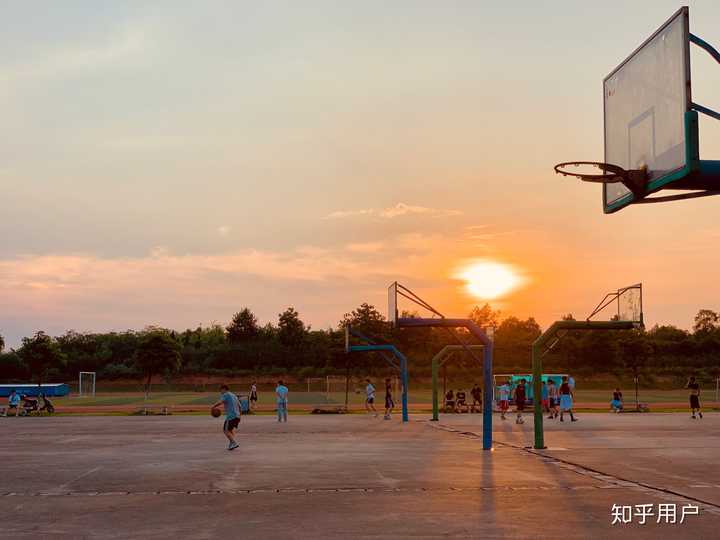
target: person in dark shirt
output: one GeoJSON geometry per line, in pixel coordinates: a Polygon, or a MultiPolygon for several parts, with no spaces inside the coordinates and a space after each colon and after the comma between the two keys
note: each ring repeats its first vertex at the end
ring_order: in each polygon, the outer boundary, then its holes
{"type": "Polygon", "coordinates": [[[462,410],[468,408],[466,400],[466,394],[464,390],[461,389],[456,392],[456,412],[462,412],[462,410]]]}
{"type": "Polygon", "coordinates": [[[514,390],[514,397],[515,401],[517,418],[516,419],[516,424],[523,424],[524,422],[522,417],[522,413],[525,408],[526,396],[526,392],[525,379],[520,379],[519,383],[514,390]]]}
{"type": "Polygon", "coordinates": [[[391,420],[391,414],[393,410],[395,405],[392,395],[392,388],[391,379],[387,378],[385,380],[385,411],[384,420],[391,420]]]}
{"type": "Polygon", "coordinates": [[[473,399],[471,410],[472,412],[476,412],[476,406],[478,406],[481,410],[482,406],[482,392],[480,388],[476,382],[471,389],[471,395],[473,399]]]}
{"type": "Polygon", "coordinates": [[[559,389],[560,399],[560,422],[564,421],[563,416],[565,412],[569,413],[572,422],[577,421],[573,414],[572,407],[573,409],[573,403],[574,393],[568,381],[568,376],[563,376],[561,385],[559,389]]]}
{"type": "Polygon", "coordinates": [[[611,402],[611,409],[616,413],[620,412],[623,408],[623,397],[622,393],[618,387],[614,390],[613,395],[611,402]]]}
{"type": "Polygon", "coordinates": [[[692,415],[691,418],[696,420],[696,411],[700,419],[704,418],[701,411],[700,398],[700,388],[694,376],[691,376],[688,381],[685,388],[690,390],[689,398],[691,411],[692,415]]]}
{"type": "Polygon", "coordinates": [[[454,392],[451,388],[445,395],[445,412],[455,412],[455,397],[454,392]]]}

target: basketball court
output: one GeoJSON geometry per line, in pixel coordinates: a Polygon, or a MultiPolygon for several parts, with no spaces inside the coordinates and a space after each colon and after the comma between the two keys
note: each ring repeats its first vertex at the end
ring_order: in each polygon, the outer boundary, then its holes
{"type": "Polygon", "coordinates": [[[390,423],[365,416],[333,417],[296,416],[283,426],[266,416],[244,418],[240,430],[241,449],[229,453],[218,421],[207,417],[74,417],[34,418],[6,422],[0,446],[0,460],[15,463],[0,476],[0,499],[3,509],[2,536],[11,538],[236,537],[251,529],[255,537],[288,538],[302,531],[306,538],[369,537],[554,537],[585,538],[593,536],[654,538],[666,531],[686,537],[712,537],[720,523],[720,475],[706,465],[720,449],[720,416],[707,414],[701,427],[686,415],[585,415],[571,429],[558,423],[547,426],[548,451],[534,453],[529,449],[533,433],[531,421],[521,427],[496,420],[494,451],[482,451],[482,415],[442,415],[439,423],[430,422],[426,414],[403,425],[398,414],[390,423]],[[654,518],[646,524],[611,525],[612,505],[661,504],[698,505],[699,515],[688,515],[683,525],[657,525],[654,518]]]}

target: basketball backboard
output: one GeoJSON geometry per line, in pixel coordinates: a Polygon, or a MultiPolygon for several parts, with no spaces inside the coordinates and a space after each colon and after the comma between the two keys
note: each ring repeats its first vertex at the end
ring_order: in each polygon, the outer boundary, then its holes
{"type": "Polygon", "coordinates": [[[588,322],[592,319],[603,319],[613,321],[628,322],[639,328],[644,326],[642,283],[639,283],[624,287],[606,294],[604,298],[587,318],[588,322]]]}
{"type": "MultiPolygon", "coordinates": [[[[635,175],[639,181],[603,181],[603,208],[605,213],[612,213],[633,203],[661,202],[716,194],[720,193],[720,161],[702,161],[699,154],[698,112],[720,120],[720,114],[692,101],[691,84],[690,43],[704,49],[720,63],[720,53],[701,39],[689,32],[689,8],[684,7],[679,10],[603,80],[604,130],[604,163],[635,175]],[[657,197],[646,197],[663,189],[692,190],[688,193],[657,197]]],[[[576,175],[587,181],[598,181],[590,175],[576,175]]]]}
{"type": "MultiPolygon", "coordinates": [[[[689,135],[686,123],[686,114],[691,108],[691,92],[689,38],[689,12],[686,6],[677,12],[623,62],[604,79],[604,128],[605,162],[617,165],[629,170],[647,168],[647,183],[659,187],[687,176],[688,155],[687,144],[689,135]]],[[[612,212],[632,203],[634,196],[626,186],[619,182],[603,184],[603,197],[605,212],[612,212]]]]}

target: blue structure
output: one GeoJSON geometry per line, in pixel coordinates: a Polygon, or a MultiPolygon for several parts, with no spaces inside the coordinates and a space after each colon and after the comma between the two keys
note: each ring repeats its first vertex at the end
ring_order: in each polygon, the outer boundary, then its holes
{"type": "Polygon", "coordinates": [[[396,370],[400,373],[403,387],[401,400],[402,404],[402,422],[409,422],[408,409],[408,386],[409,382],[408,375],[407,359],[395,346],[387,344],[374,344],[365,336],[359,332],[346,327],[346,352],[380,352],[384,359],[396,370]],[[367,345],[349,345],[349,337],[350,334],[368,343],[367,345]],[[399,360],[399,366],[393,359],[393,358],[384,353],[390,353],[395,359],[399,360]]]}
{"type": "Polygon", "coordinates": [[[6,384],[0,385],[0,397],[8,397],[14,388],[18,394],[23,394],[34,397],[38,397],[41,393],[49,397],[60,397],[68,395],[70,392],[70,387],[66,384],[63,383],[59,384],[43,384],[39,386],[36,384],[6,384]]]}
{"type": "MultiPolygon", "coordinates": [[[[395,324],[400,328],[442,327],[447,328],[465,328],[483,344],[483,396],[493,396],[493,376],[492,372],[493,358],[493,342],[482,329],[470,319],[397,318],[395,324]]],[[[492,400],[485,398],[483,402],[483,449],[492,450],[492,400]]],[[[473,351],[465,344],[461,343],[471,356],[475,357],[473,351]]]]}

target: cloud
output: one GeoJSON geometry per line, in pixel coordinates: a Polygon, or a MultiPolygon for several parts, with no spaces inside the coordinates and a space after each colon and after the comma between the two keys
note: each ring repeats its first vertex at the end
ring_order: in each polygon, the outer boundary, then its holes
{"type": "Polygon", "coordinates": [[[222,225],[217,228],[217,233],[222,237],[227,237],[231,231],[231,227],[227,225],[222,225]]]}
{"type": "Polygon", "coordinates": [[[335,211],[331,213],[324,217],[324,219],[341,219],[351,217],[368,215],[372,215],[376,212],[372,209],[360,209],[362,210],[339,211],[335,211]]]}
{"type": "Polygon", "coordinates": [[[445,209],[440,209],[422,206],[410,205],[400,202],[393,206],[381,209],[340,210],[331,213],[324,217],[324,219],[340,219],[361,216],[374,216],[385,219],[393,219],[399,217],[410,215],[423,215],[435,218],[458,216],[463,214],[461,210],[445,209]]]}
{"type": "Polygon", "coordinates": [[[44,55],[19,64],[0,66],[0,80],[5,84],[18,81],[53,78],[102,68],[122,66],[129,61],[134,62],[146,58],[146,54],[149,43],[148,35],[144,28],[137,26],[122,26],[114,30],[104,42],[64,48],[55,48],[49,51],[44,55]]]}
{"type": "Polygon", "coordinates": [[[352,243],[345,246],[345,249],[351,252],[358,253],[376,253],[382,251],[386,247],[384,243],[380,242],[365,242],[363,243],[352,243]]]}

